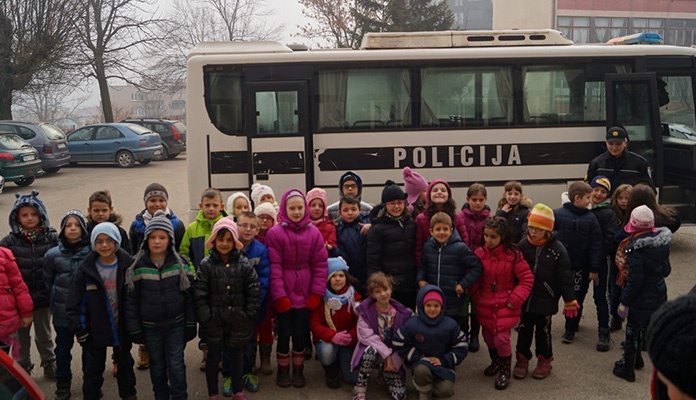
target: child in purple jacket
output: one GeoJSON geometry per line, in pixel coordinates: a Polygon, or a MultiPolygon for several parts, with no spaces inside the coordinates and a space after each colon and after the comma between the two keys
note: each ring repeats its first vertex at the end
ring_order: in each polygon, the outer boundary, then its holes
{"type": "Polygon", "coordinates": [[[304,387],[306,382],[303,372],[305,357],[304,353],[309,335],[309,312],[318,306],[326,290],[328,256],[324,240],[320,232],[311,222],[305,195],[299,190],[293,189],[286,192],[282,197],[278,215],[279,224],[269,229],[265,241],[268,251],[271,271],[270,284],[270,293],[275,305],[279,327],[277,349],[278,372],[276,382],[280,387],[304,387]],[[293,345],[291,357],[289,343],[291,336],[293,345]],[[293,374],[290,379],[290,364],[291,358],[293,374]]]}

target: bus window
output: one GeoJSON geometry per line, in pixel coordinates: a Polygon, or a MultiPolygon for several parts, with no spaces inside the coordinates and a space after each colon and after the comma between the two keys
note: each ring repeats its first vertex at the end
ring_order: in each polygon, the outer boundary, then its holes
{"type": "Polygon", "coordinates": [[[692,76],[664,76],[660,78],[666,83],[666,89],[669,99],[668,103],[660,107],[660,115],[662,124],[676,124],[685,125],[692,128],[696,128],[696,122],[694,114],[695,105],[694,102],[692,76]]]}
{"type": "Polygon", "coordinates": [[[511,70],[509,67],[449,67],[445,68],[424,68],[421,73],[421,127],[471,126],[510,125],[513,121],[513,90],[511,70]]]}
{"type": "Polygon", "coordinates": [[[320,70],[318,74],[318,130],[359,130],[392,129],[412,126],[410,99],[410,75],[408,69],[362,69],[320,70]]]}
{"type": "Polygon", "coordinates": [[[256,135],[263,136],[278,134],[287,134],[298,133],[298,96],[296,91],[260,91],[256,93],[256,135]]]}
{"type": "Polygon", "coordinates": [[[243,116],[241,83],[242,79],[241,73],[226,71],[211,71],[204,74],[206,106],[210,120],[221,132],[231,135],[239,134],[243,133],[244,121],[243,116]]]}

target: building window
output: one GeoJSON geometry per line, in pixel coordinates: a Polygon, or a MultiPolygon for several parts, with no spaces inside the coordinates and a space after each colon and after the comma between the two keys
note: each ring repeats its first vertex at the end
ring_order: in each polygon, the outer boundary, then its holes
{"type": "Polygon", "coordinates": [[[144,95],[141,93],[137,92],[135,93],[131,93],[130,98],[131,101],[133,102],[137,102],[145,100],[144,99],[144,95]]]}
{"type": "Polygon", "coordinates": [[[185,101],[183,100],[174,100],[170,103],[170,107],[171,109],[180,110],[185,108],[185,101]]]}
{"type": "Polygon", "coordinates": [[[566,16],[562,17],[559,16],[557,20],[557,28],[568,38],[577,43],[588,43],[590,40],[590,17],[570,17],[566,16]]]}
{"type": "Polygon", "coordinates": [[[667,34],[665,38],[665,44],[681,46],[691,46],[696,44],[695,37],[696,39],[696,20],[674,19],[667,19],[667,34]]]}
{"type": "Polygon", "coordinates": [[[604,43],[613,38],[627,36],[628,18],[595,17],[594,20],[594,42],[600,43],[604,43]]]}
{"type": "Polygon", "coordinates": [[[639,33],[646,32],[657,33],[664,38],[665,35],[664,28],[665,19],[647,18],[632,18],[632,28],[631,33],[639,33]]]}

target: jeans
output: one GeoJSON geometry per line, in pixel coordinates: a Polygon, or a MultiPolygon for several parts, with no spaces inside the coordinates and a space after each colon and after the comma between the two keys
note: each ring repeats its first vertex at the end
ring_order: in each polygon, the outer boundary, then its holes
{"type": "Polygon", "coordinates": [[[206,371],[205,369],[207,387],[209,396],[217,394],[219,390],[218,386],[218,365],[224,352],[229,358],[229,375],[225,376],[223,371],[223,377],[231,377],[232,390],[235,394],[243,390],[242,370],[243,366],[243,347],[231,347],[223,346],[222,343],[216,343],[208,342],[208,354],[206,362],[206,371]]]}
{"type": "MultiPolygon", "coordinates": [[[[103,374],[105,367],[107,347],[94,347],[87,344],[82,347],[83,397],[84,400],[98,400],[100,391],[104,381],[103,374]]],[[[120,347],[113,347],[114,357],[118,365],[117,383],[118,387],[118,397],[123,398],[136,395],[136,379],[133,369],[134,361],[130,353],[131,347],[131,343],[125,340],[120,347]]],[[[115,396],[108,396],[109,399],[115,396]]]]}
{"type": "Polygon", "coordinates": [[[156,400],[162,399],[183,400],[187,399],[187,393],[186,370],[184,362],[185,332],[184,322],[165,325],[144,329],[145,345],[149,353],[149,367],[154,396],[156,400]]]}
{"type": "Polygon", "coordinates": [[[277,348],[277,352],[281,354],[288,354],[290,351],[290,340],[292,337],[293,352],[303,352],[307,345],[306,341],[309,330],[309,310],[305,308],[300,309],[292,309],[286,312],[277,315],[279,326],[279,330],[277,348]]]}
{"type": "MultiPolygon", "coordinates": [[[[599,283],[593,286],[593,298],[597,310],[598,328],[602,328],[609,329],[609,315],[608,282],[609,266],[607,257],[601,265],[599,273],[599,283]]],[[[582,316],[583,307],[583,303],[588,292],[590,283],[589,278],[589,272],[586,270],[574,270],[574,289],[578,302],[581,306],[579,310],[576,318],[566,318],[565,329],[573,332],[577,331],[580,320],[582,316]]]]}
{"type": "Polygon", "coordinates": [[[51,315],[48,307],[44,307],[33,310],[33,320],[32,324],[25,328],[21,328],[17,331],[20,347],[20,354],[18,362],[24,369],[29,369],[32,365],[30,354],[31,346],[31,329],[33,324],[35,337],[34,340],[40,355],[42,365],[55,360],[52,337],[51,322],[51,315]]]}
{"type": "Polygon", "coordinates": [[[72,358],[71,352],[74,342],[74,333],[67,327],[53,326],[56,333],[56,345],[55,349],[56,365],[56,380],[71,380],[72,378],[71,364],[72,358]]]}
{"type": "Polygon", "coordinates": [[[340,346],[333,343],[328,343],[320,340],[316,342],[316,347],[317,357],[322,366],[329,366],[337,362],[340,368],[342,376],[347,383],[354,384],[356,383],[357,375],[357,371],[351,371],[351,360],[354,348],[354,346],[340,346]]]}

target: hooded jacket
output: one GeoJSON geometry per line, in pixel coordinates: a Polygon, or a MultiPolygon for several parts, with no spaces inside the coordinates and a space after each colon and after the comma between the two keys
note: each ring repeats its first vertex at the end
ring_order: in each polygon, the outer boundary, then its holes
{"type": "MultiPolygon", "coordinates": [[[[270,291],[273,302],[286,296],[290,301],[292,309],[306,308],[306,301],[312,293],[322,297],[325,291],[328,265],[328,256],[322,235],[316,227],[312,225],[306,203],[304,216],[298,223],[291,221],[287,213],[287,196],[295,190],[290,190],[282,196],[279,212],[279,224],[269,229],[265,241],[268,251],[271,271],[270,280],[270,291]]],[[[304,201],[304,195],[298,191],[304,201]]]]}
{"type": "Polygon", "coordinates": [[[351,275],[358,279],[363,286],[365,285],[368,277],[367,266],[367,236],[362,234],[360,223],[369,224],[370,220],[365,213],[360,213],[356,219],[350,223],[340,220],[336,229],[337,241],[338,245],[336,255],[344,258],[349,266],[351,275]]]}
{"type": "Polygon", "coordinates": [[[446,301],[443,309],[446,316],[456,317],[460,315],[463,302],[462,297],[456,293],[456,285],[460,284],[466,290],[478,280],[482,273],[482,265],[480,261],[461,239],[455,229],[446,243],[440,244],[432,236],[424,246],[423,262],[418,272],[416,282],[425,281],[440,288],[446,301]]]}
{"type": "Polygon", "coordinates": [[[50,249],[46,254],[44,260],[45,264],[44,279],[50,293],[50,307],[53,325],[68,328],[68,322],[66,314],[66,310],[70,286],[74,276],[91,250],[88,244],[78,248],[69,248],[61,241],[57,246],[50,249]]]}
{"type": "Polygon", "coordinates": [[[531,200],[527,198],[523,198],[516,209],[514,207],[510,212],[506,212],[501,209],[497,210],[495,216],[503,217],[507,219],[512,238],[513,243],[517,243],[524,237],[527,226],[527,222],[529,211],[533,206],[533,204],[531,200]]]}
{"type": "Polygon", "coordinates": [[[468,241],[464,241],[473,252],[484,244],[483,233],[485,221],[490,217],[491,209],[486,205],[484,208],[478,215],[471,210],[469,203],[465,203],[460,212],[457,214],[458,224],[463,225],[467,232],[468,241]]]}
{"type": "MultiPolygon", "coordinates": [[[[137,254],[141,247],[144,238],[146,226],[144,215],[148,210],[144,209],[140,213],[136,215],[134,220],[131,225],[129,231],[129,235],[131,243],[131,254],[137,254]]],[[[187,227],[182,222],[171,209],[167,208],[166,212],[166,216],[171,222],[174,228],[175,236],[175,249],[178,251],[187,227]]]]}
{"type": "MultiPolygon", "coordinates": [[[[355,180],[358,187],[358,192],[357,196],[360,201],[360,211],[368,213],[372,210],[373,206],[368,203],[362,201],[361,195],[362,197],[363,183],[361,177],[353,171],[348,171],[340,176],[338,187],[339,195],[339,199],[343,197],[343,184],[347,179],[355,180]]],[[[339,208],[340,200],[333,203],[327,207],[328,214],[328,218],[333,221],[337,220],[339,217],[339,208]]]]}
{"type": "Polygon", "coordinates": [[[0,246],[0,289],[0,327],[0,340],[6,336],[12,334],[20,328],[20,318],[31,317],[34,307],[26,285],[23,280],[12,253],[9,249],[0,246]]]}
{"type": "Polygon", "coordinates": [[[188,257],[191,261],[196,270],[197,270],[203,258],[209,256],[209,251],[205,247],[205,243],[210,236],[215,223],[229,214],[225,210],[221,210],[220,214],[213,220],[206,219],[204,211],[200,210],[197,214],[195,221],[188,225],[181,240],[179,248],[179,253],[188,257]]]}
{"type": "Polygon", "coordinates": [[[427,316],[424,309],[423,299],[428,292],[436,291],[443,295],[442,290],[434,285],[426,285],[419,290],[417,298],[417,315],[409,319],[397,332],[393,342],[393,348],[405,361],[411,364],[413,372],[418,365],[426,365],[436,377],[455,382],[455,367],[461,363],[468,354],[467,335],[461,331],[456,321],[444,315],[446,301],[443,296],[443,307],[441,313],[434,318],[427,316]],[[441,363],[439,367],[428,362],[427,357],[438,357],[441,363]]]}
{"type": "Polygon", "coordinates": [[[554,227],[558,235],[558,239],[566,249],[570,258],[573,270],[589,270],[589,272],[599,272],[601,267],[604,253],[602,246],[602,232],[599,224],[595,216],[590,210],[577,207],[571,202],[567,202],[560,208],[554,209],[554,214],[555,220],[554,227]]]}

